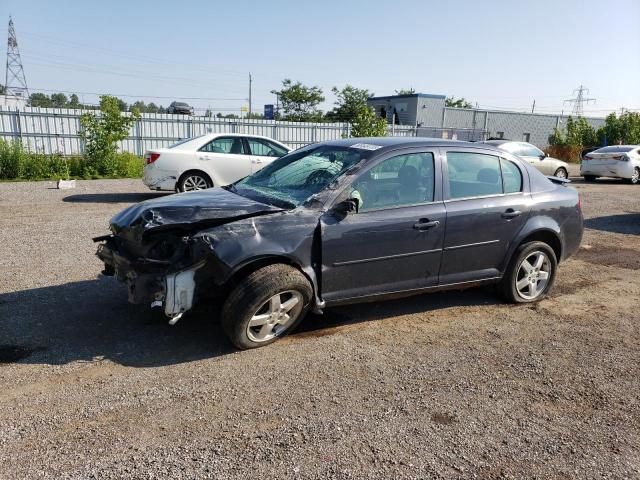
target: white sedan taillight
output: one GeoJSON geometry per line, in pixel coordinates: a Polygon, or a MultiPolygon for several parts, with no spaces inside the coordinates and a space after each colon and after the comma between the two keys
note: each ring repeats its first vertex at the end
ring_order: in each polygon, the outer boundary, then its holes
{"type": "Polygon", "coordinates": [[[144,156],[145,162],[148,165],[154,162],[160,157],[160,153],[150,152],[146,152],[144,156]]]}

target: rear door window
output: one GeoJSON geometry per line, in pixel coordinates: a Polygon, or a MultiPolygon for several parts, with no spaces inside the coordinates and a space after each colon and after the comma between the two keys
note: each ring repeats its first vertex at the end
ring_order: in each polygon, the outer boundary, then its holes
{"type": "Polygon", "coordinates": [[[503,194],[503,184],[499,156],[470,152],[446,152],[450,199],[455,199],[503,194]]]}
{"type": "Polygon", "coordinates": [[[200,148],[200,151],[209,153],[230,154],[237,154],[241,155],[246,153],[245,151],[244,144],[241,137],[218,137],[200,148]]]}
{"type": "Polygon", "coordinates": [[[269,141],[265,139],[255,138],[249,137],[247,139],[249,146],[252,155],[272,157],[279,157],[284,156],[287,152],[287,150],[281,146],[269,141]]]}

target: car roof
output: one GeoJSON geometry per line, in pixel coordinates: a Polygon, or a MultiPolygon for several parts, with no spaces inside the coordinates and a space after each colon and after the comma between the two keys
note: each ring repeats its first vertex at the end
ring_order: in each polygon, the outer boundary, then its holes
{"type": "Polygon", "coordinates": [[[405,147],[455,147],[478,148],[502,152],[494,146],[478,142],[472,142],[453,140],[424,137],[364,137],[362,138],[350,138],[321,142],[322,145],[349,147],[360,144],[368,146],[380,147],[380,149],[389,150],[405,147]]]}

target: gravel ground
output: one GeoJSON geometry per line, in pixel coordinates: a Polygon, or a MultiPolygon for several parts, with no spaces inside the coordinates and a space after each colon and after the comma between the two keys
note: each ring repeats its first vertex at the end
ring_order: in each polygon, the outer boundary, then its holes
{"type": "Polygon", "coordinates": [[[640,187],[607,180],[591,185],[574,182],[582,195],[587,228],[580,253],[562,265],[552,296],[533,306],[502,305],[489,288],[425,295],[403,300],[328,310],[324,316],[309,316],[296,333],[267,348],[243,352],[234,351],[222,335],[214,309],[203,308],[170,327],[160,314],[127,303],[125,288],[112,279],[98,277],[101,269],[90,237],[107,233],[107,219],[126,205],[159,195],[148,191],[136,180],[79,182],[77,190],[59,191],[49,182],[0,184],[0,478],[635,478],[640,478],[640,274],[640,187]]]}

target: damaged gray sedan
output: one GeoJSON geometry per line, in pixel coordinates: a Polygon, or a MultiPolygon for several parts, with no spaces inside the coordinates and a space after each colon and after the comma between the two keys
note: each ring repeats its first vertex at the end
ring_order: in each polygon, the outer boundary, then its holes
{"type": "Polygon", "coordinates": [[[566,180],[547,177],[509,153],[483,144],[413,138],[371,138],[341,140],[311,145],[284,156],[258,172],[226,187],[173,195],[132,205],[111,219],[111,234],[94,239],[101,243],[96,254],[106,264],[103,273],[128,284],[129,301],[163,308],[172,325],[197,302],[222,301],[222,326],[232,342],[242,350],[269,344],[293,329],[310,309],[320,313],[325,307],[449,289],[460,289],[486,283],[496,283],[505,300],[520,303],[542,300],[552,287],[558,264],[579,248],[583,229],[579,196],[566,180]]]}

